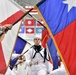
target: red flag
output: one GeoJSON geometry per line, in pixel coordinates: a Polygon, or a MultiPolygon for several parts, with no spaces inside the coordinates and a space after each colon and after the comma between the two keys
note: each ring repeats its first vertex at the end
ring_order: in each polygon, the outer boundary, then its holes
{"type": "MultiPolygon", "coordinates": [[[[42,46],[45,48],[47,48],[47,44],[46,46],[48,40],[49,40],[50,37],[48,32],[47,29],[44,29],[42,32],[42,46]]],[[[51,57],[49,50],[48,51],[49,57],[49,61],[52,65],[53,63],[51,57]]]]}
{"type": "Polygon", "coordinates": [[[42,45],[45,49],[46,48],[46,44],[49,38],[49,34],[47,30],[48,29],[44,29],[42,32],[42,45]]]}
{"type": "MultiPolygon", "coordinates": [[[[43,26],[41,24],[37,22],[37,26],[43,26]]],[[[38,21],[41,22],[43,25],[43,21],[41,20],[38,21]]]]}
{"type": "Polygon", "coordinates": [[[26,28],[26,30],[25,28],[26,34],[34,34],[34,28],[26,28]]]}
{"type": "Polygon", "coordinates": [[[35,22],[35,20],[33,19],[26,19],[25,22],[25,26],[34,26],[35,22]]]}

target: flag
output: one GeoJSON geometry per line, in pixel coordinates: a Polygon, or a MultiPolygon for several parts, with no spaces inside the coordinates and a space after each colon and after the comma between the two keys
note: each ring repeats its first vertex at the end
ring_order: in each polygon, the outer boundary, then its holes
{"type": "Polygon", "coordinates": [[[33,19],[25,19],[25,26],[34,26],[35,24],[35,20],[33,19]]]}
{"type": "MultiPolygon", "coordinates": [[[[15,45],[14,50],[14,54],[21,54],[27,42],[28,41],[26,41],[19,36],[18,35],[15,45]]],[[[11,59],[10,64],[10,69],[14,69],[13,68],[16,63],[18,59],[18,57],[14,57],[16,58],[11,59]]]]}
{"type": "Polygon", "coordinates": [[[16,39],[16,43],[14,49],[14,53],[19,54],[21,54],[27,42],[28,41],[26,41],[20,37],[18,35],[17,41],[16,39]]]}
{"type": "Polygon", "coordinates": [[[44,28],[42,31],[42,41],[41,42],[43,47],[46,48],[46,45],[49,39],[49,37],[50,37],[48,32],[47,29],[44,28]]]}
{"type": "Polygon", "coordinates": [[[26,28],[25,30],[26,34],[34,34],[34,30],[35,32],[34,28],[26,28]]]}
{"type": "MultiPolygon", "coordinates": [[[[41,24],[37,22],[37,26],[43,26],[41,24]]],[[[41,20],[37,20],[40,22],[43,24],[43,21],[41,20]]]]}
{"type": "Polygon", "coordinates": [[[24,20],[22,20],[20,30],[19,28],[19,33],[24,33],[25,31],[24,24],[24,20]]]}
{"type": "Polygon", "coordinates": [[[24,19],[22,19],[21,26],[25,26],[25,22],[24,19]]]}
{"type": "MultiPolygon", "coordinates": [[[[35,8],[32,6],[25,6],[25,10],[28,11],[32,8],[35,8]]],[[[34,9],[29,13],[32,14],[38,14],[37,10],[35,9],[34,9]]]]}
{"type": "Polygon", "coordinates": [[[23,27],[21,27],[19,31],[19,33],[24,33],[25,32],[25,28],[23,27]]]}
{"type": "Polygon", "coordinates": [[[58,59],[57,51],[55,46],[51,38],[50,37],[47,43],[48,48],[50,53],[53,65],[53,70],[58,69],[59,60],[58,59]]]}
{"type": "Polygon", "coordinates": [[[37,5],[39,9],[37,10],[40,11],[40,16],[42,16],[42,19],[45,23],[45,25],[49,32],[53,40],[56,47],[56,48],[60,54],[61,58],[65,65],[68,75],[76,75],[76,58],[75,60],[76,56],[76,13],[75,15],[76,11],[76,0],[71,1],[73,0],[42,0],[44,1],[39,7],[39,4],[37,5]]]}
{"type": "Polygon", "coordinates": [[[36,34],[41,34],[42,33],[42,29],[44,28],[36,28],[36,34]]]}
{"type": "Polygon", "coordinates": [[[50,60],[49,60],[53,65],[53,70],[54,70],[58,68],[58,58],[57,51],[55,47],[51,38],[50,38],[48,30],[44,28],[44,30],[42,32],[42,46],[45,48],[47,48],[47,46],[50,53],[49,56],[50,54],[50,60]],[[47,45],[46,46],[46,44],[47,44],[47,45]]]}
{"type": "MultiPolygon", "coordinates": [[[[6,71],[9,64],[11,54],[12,54],[13,49],[16,38],[18,31],[18,30],[20,26],[20,22],[18,22],[15,26],[11,27],[13,28],[7,32],[4,37],[2,41],[0,41],[0,74],[5,74],[6,71]]],[[[8,24],[12,24],[20,18],[23,14],[23,13],[20,9],[15,6],[8,0],[0,0],[0,8],[1,6],[0,11],[1,11],[0,14],[0,23],[3,25],[8,24]]]]}
{"type": "Polygon", "coordinates": [[[8,67],[6,74],[4,75],[16,75],[15,71],[14,71],[9,68],[8,67]]]}

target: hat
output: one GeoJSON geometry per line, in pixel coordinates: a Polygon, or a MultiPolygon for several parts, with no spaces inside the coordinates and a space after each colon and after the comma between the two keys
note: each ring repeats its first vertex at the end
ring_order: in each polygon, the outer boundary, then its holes
{"type": "Polygon", "coordinates": [[[34,39],[37,39],[35,38],[41,39],[41,36],[39,35],[35,35],[34,39]]]}

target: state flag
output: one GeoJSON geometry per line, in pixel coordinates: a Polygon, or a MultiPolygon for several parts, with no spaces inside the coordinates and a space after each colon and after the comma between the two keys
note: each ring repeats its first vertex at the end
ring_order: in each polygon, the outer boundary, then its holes
{"type": "Polygon", "coordinates": [[[42,29],[44,28],[36,28],[36,32],[37,34],[41,34],[42,33],[42,29]]]}
{"type": "Polygon", "coordinates": [[[34,28],[26,28],[25,30],[26,34],[34,34],[34,30],[35,32],[34,28]]]}
{"type": "MultiPolygon", "coordinates": [[[[37,22],[37,26],[43,26],[41,24],[37,22]]],[[[41,20],[38,21],[41,22],[43,24],[45,23],[41,20]]]]}
{"type": "Polygon", "coordinates": [[[25,19],[25,26],[34,26],[35,24],[35,20],[33,19],[25,19]]]}
{"type": "MultiPolygon", "coordinates": [[[[37,10],[35,9],[34,9],[30,12],[28,13],[32,14],[38,14],[37,10]]],[[[34,7],[32,6],[25,6],[25,10],[28,11],[32,8],[34,7]]]]}

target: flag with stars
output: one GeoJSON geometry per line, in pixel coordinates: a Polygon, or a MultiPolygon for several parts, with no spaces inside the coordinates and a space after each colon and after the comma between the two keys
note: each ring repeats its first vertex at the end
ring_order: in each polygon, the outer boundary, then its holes
{"type": "Polygon", "coordinates": [[[76,0],[42,0],[42,2],[38,2],[40,3],[36,6],[38,7],[38,11],[43,21],[44,21],[45,25],[49,32],[51,37],[52,38],[56,48],[60,54],[62,60],[64,64],[67,71],[68,75],[76,75],[76,0]],[[39,4],[42,3],[41,5],[39,4]]]}

